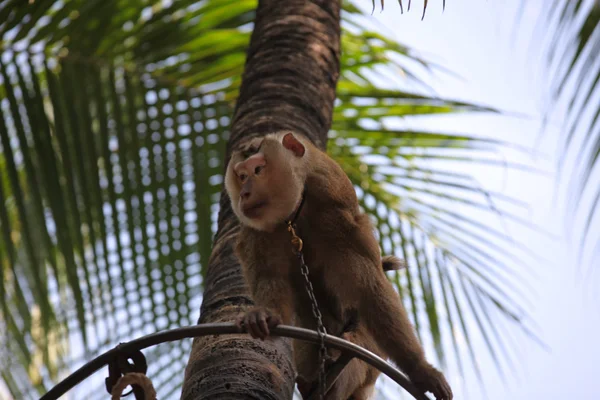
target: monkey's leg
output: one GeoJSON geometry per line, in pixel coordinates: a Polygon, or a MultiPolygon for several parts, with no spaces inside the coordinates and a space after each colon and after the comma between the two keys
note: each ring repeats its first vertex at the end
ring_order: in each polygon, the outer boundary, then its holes
{"type": "MultiPolygon", "coordinates": [[[[332,379],[332,373],[336,378],[335,382],[328,392],[325,398],[328,400],[346,400],[350,399],[361,400],[367,400],[373,391],[375,382],[379,374],[378,370],[359,360],[354,358],[347,364],[343,361],[345,357],[340,350],[329,349],[329,354],[332,359],[333,363],[326,366],[328,382],[332,379]],[[335,370],[340,367],[344,368],[336,374],[335,370]],[[336,364],[339,362],[343,363],[340,365],[336,364]]],[[[304,352],[304,357],[299,357],[302,362],[305,369],[309,369],[313,374],[311,379],[312,383],[303,380],[299,380],[299,389],[304,399],[316,399],[318,384],[317,376],[315,371],[318,364],[317,352],[314,352],[313,357],[306,357],[307,352],[304,352]]],[[[374,343],[372,338],[367,336],[363,326],[359,326],[357,329],[343,333],[340,337],[376,353],[382,355],[374,343]]]]}
{"type": "MultiPolygon", "coordinates": [[[[339,376],[330,392],[331,397],[326,397],[329,399],[340,399],[365,400],[369,399],[374,390],[374,386],[380,372],[366,363],[355,358],[346,366],[339,376]]],[[[359,324],[356,329],[342,334],[342,338],[377,354],[385,357],[378,349],[373,340],[367,333],[364,325],[359,324]]]]}
{"type": "Polygon", "coordinates": [[[366,400],[371,399],[375,389],[375,381],[371,384],[362,386],[358,390],[353,393],[349,400],[366,400]]]}
{"type": "Polygon", "coordinates": [[[370,367],[365,363],[357,359],[353,359],[346,366],[330,390],[325,397],[326,400],[346,400],[350,399],[357,400],[367,400],[374,389],[374,385],[377,378],[376,373],[373,380],[373,374],[369,372],[370,367]]]}

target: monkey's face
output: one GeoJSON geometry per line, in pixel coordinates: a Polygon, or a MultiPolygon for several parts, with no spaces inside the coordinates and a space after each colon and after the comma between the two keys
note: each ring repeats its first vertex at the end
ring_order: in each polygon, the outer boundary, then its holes
{"type": "Polygon", "coordinates": [[[285,135],[268,135],[261,139],[254,139],[238,150],[233,153],[227,169],[225,180],[225,187],[230,197],[233,210],[242,224],[263,231],[272,231],[290,217],[300,203],[304,184],[303,174],[299,173],[305,160],[305,147],[293,134],[289,133],[285,135]]]}

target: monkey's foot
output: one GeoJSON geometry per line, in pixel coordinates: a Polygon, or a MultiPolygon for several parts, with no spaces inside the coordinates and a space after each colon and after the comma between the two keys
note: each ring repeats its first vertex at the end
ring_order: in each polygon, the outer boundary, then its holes
{"type": "Polygon", "coordinates": [[[270,329],[275,327],[281,323],[280,318],[271,311],[262,307],[257,307],[252,309],[245,314],[240,316],[236,320],[236,325],[240,327],[244,326],[251,337],[263,340],[270,334],[270,329]]]}
{"type": "Polygon", "coordinates": [[[451,389],[443,374],[432,366],[427,364],[416,368],[409,376],[413,384],[419,389],[425,392],[428,391],[432,393],[437,400],[452,400],[453,396],[451,389]]]}

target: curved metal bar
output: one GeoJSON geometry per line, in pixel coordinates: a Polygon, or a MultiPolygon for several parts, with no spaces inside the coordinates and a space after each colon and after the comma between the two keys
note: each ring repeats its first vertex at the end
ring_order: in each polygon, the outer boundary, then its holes
{"type": "MultiPolygon", "coordinates": [[[[85,379],[112,361],[118,354],[141,350],[161,343],[208,335],[245,333],[232,323],[210,323],[178,328],[148,335],[120,344],[114,348],[100,355],[81,367],[55,386],[39,399],[41,400],[56,400],[85,379]]],[[[340,350],[364,361],[376,368],[400,385],[418,400],[430,400],[428,396],[418,390],[406,376],[377,355],[361,347],[338,337],[328,335],[324,340],[329,347],[340,350]]],[[[279,325],[271,330],[272,335],[292,338],[318,344],[319,338],[317,332],[302,328],[283,325],[279,325]]]]}

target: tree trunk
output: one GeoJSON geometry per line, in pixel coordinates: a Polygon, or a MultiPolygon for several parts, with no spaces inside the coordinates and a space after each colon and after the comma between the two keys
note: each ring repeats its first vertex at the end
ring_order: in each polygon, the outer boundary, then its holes
{"type": "MultiPolygon", "coordinates": [[[[228,151],[241,139],[250,135],[260,135],[279,130],[290,129],[304,134],[323,149],[331,122],[336,85],[339,73],[340,43],[340,0],[260,0],[258,6],[239,97],[234,115],[228,151]]],[[[186,371],[181,398],[185,400],[200,399],[291,399],[294,386],[295,374],[291,357],[291,343],[286,340],[255,341],[246,335],[228,335],[217,337],[204,337],[195,339],[186,371]]],[[[233,241],[238,231],[238,222],[231,209],[228,197],[224,191],[221,196],[218,229],[207,271],[204,294],[199,323],[232,321],[252,303],[241,273],[239,264],[233,253],[233,241]]]]}

